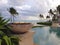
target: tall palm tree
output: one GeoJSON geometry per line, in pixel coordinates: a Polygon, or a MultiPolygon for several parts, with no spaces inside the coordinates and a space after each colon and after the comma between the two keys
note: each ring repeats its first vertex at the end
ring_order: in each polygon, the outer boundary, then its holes
{"type": "Polygon", "coordinates": [[[18,16],[18,12],[12,7],[10,8],[9,9],[9,13],[13,16],[11,18],[11,22],[14,22],[14,19],[17,14],[18,16]]]}
{"type": "Polygon", "coordinates": [[[51,15],[52,16],[53,15],[52,21],[56,21],[56,20],[57,14],[56,16],[55,11],[57,13],[55,9],[53,12],[51,8],[49,11],[49,12],[51,15]]]}
{"type": "Polygon", "coordinates": [[[59,12],[60,15],[60,5],[58,5],[57,7],[57,11],[59,12]]]}

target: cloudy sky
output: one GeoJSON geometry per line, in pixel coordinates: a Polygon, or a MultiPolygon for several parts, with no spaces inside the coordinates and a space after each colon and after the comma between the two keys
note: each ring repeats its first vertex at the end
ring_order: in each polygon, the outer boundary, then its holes
{"type": "Polygon", "coordinates": [[[28,19],[28,20],[39,20],[38,16],[39,14],[44,14],[44,15],[47,14],[48,11],[50,8],[55,8],[56,6],[60,4],[60,0],[0,0],[0,11],[5,16],[7,17],[8,16],[8,17],[10,16],[10,13],[8,12],[8,9],[9,7],[14,7],[17,11],[19,13],[19,16],[18,16],[19,18],[24,20],[24,19],[27,20],[28,19]],[[6,15],[7,15],[7,16],[6,15]],[[9,16],[8,15],[9,15],[9,16]]]}

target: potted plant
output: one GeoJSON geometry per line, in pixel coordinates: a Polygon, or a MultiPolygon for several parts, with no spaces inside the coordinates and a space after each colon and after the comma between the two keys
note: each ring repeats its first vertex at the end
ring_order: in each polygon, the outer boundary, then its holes
{"type": "Polygon", "coordinates": [[[13,20],[12,20],[12,23],[8,24],[9,25],[12,27],[12,31],[17,33],[24,33],[27,32],[28,30],[32,28],[32,24],[31,23],[16,23],[14,22],[14,17],[18,15],[18,12],[12,6],[9,11],[11,15],[13,16],[13,20]],[[16,14],[17,14],[17,15],[16,14]]]}

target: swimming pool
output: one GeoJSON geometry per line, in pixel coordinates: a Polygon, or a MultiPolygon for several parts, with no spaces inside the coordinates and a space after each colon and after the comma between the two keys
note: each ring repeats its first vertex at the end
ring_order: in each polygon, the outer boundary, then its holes
{"type": "Polygon", "coordinates": [[[60,45],[60,28],[59,27],[55,28],[49,27],[37,27],[32,29],[35,31],[34,37],[33,35],[34,43],[35,43],[39,45],[60,45]]]}

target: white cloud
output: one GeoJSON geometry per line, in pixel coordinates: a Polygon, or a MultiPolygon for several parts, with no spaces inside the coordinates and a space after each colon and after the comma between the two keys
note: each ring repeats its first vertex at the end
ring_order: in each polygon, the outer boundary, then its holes
{"type": "Polygon", "coordinates": [[[8,2],[7,0],[0,0],[0,5],[5,4],[9,3],[8,2]]]}
{"type": "Polygon", "coordinates": [[[49,2],[50,9],[51,8],[56,8],[56,6],[60,5],[60,0],[48,0],[49,2]]]}
{"type": "MultiPolygon", "coordinates": [[[[41,13],[41,14],[44,14],[47,13],[50,8],[55,8],[58,5],[60,4],[60,0],[0,0],[0,12],[1,12],[1,8],[3,12],[6,12],[7,10],[4,11],[5,7],[7,8],[9,6],[9,7],[12,6],[17,9],[17,10],[21,16],[25,17],[24,16],[31,16],[31,17],[29,17],[29,18],[27,17],[29,20],[32,19],[32,20],[35,19],[35,20],[38,20],[38,18],[37,17],[32,17],[32,16],[37,16],[37,14],[40,14],[41,13]],[[4,8],[2,8],[3,6],[4,8]],[[5,6],[5,7],[4,6],[5,6]]],[[[5,13],[4,13],[5,14],[5,13]]],[[[7,15],[7,14],[6,15],[7,15]]]]}
{"type": "Polygon", "coordinates": [[[27,10],[31,8],[31,6],[29,5],[24,5],[20,6],[17,6],[15,7],[23,10],[27,10]]]}
{"type": "Polygon", "coordinates": [[[15,6],[21,6],[19,8],[27,10],[25,9],[27,9],[33,10],[41,13],[45,13],[49,10],[48,9],[55,7],[59,4],[60,4],[60,0],[56,1],[58,0],[0,0],[0,4],[7,4],[7,2],[10,7],[10,5],[15,6]],[[32,9],[30,9],[30,8],[31,8],[32,9]]]}

